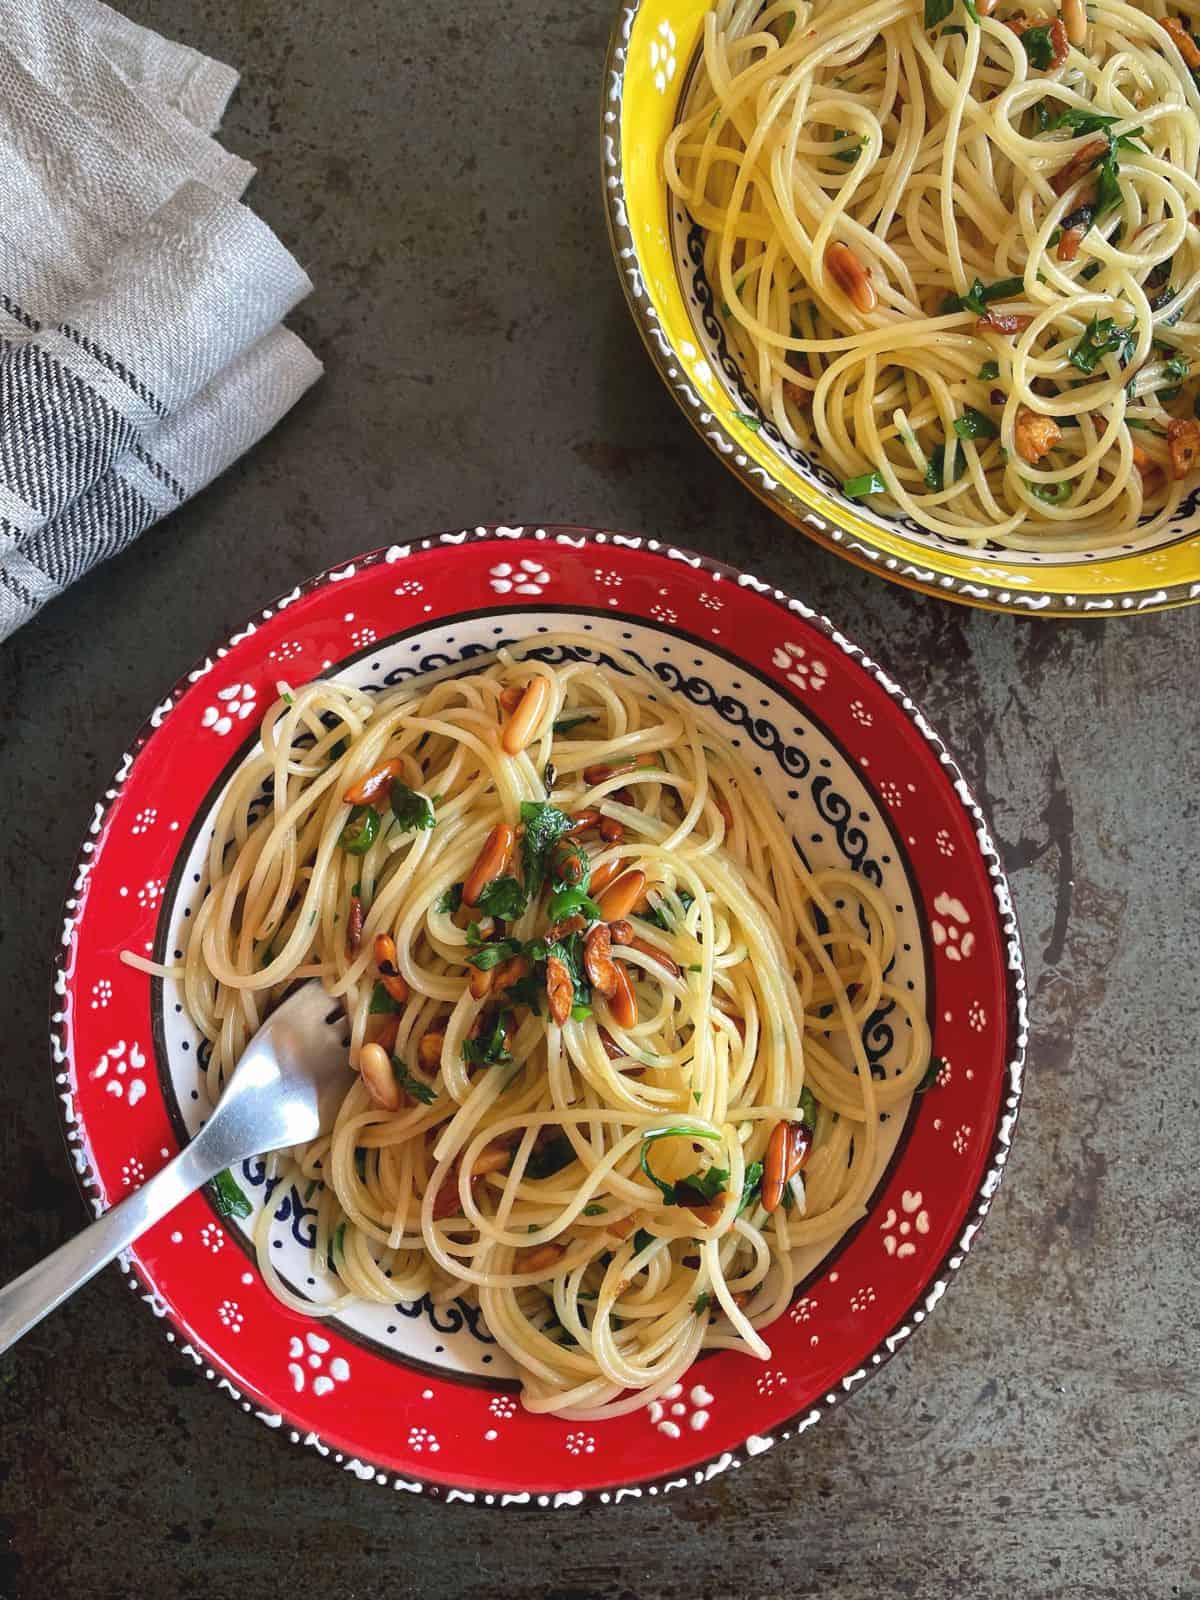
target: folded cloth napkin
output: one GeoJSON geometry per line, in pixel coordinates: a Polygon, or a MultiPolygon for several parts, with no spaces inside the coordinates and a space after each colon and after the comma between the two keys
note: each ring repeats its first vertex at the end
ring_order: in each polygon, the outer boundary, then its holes
{"type": "Polygon", "coordinates": [[[233,70],[133,24],[97,0],[0,0],[0,641],[89,568],[121,550],[153,523],[213,479],[275,424],[322,372],[319,361],[280,322],[312,286],[304,272],[264,224],[238,200],[254,170],[211,138],[237,79],[233,70]]]}

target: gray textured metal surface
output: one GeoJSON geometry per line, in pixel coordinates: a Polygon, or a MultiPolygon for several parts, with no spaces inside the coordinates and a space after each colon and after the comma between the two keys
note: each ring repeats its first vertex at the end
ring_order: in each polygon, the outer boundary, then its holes
{"type": "Polygon", "coordinates": [[[276,4],[135,0],[133,14],[243,67],[225,138],[262,169],[251,200],[309,267],[319,287],[296,322],[329,366],[324,382],[257,452],[129,553],[79,586],[0,652],[0,989],[6,1003],[0,1091],[0,1272],[22,1271],[83,1219],[59,1135],[45,1037],[47,977],[69,865],[103,782],[159,692],[241,616],[318,568],[394,537],[487,520],[564,519],[646,530],[742,564],[823,608],[925,700],[989,807],[1012,874],[1030,960],[1035,1027],[1022,1125],[1003,1191],[973,1258],[927,1328],[860,1395],[796,1444],[666,1502],[530,1514],[443,1507],[365,1485],[248,1420],[164,1343],[154,1319],[109,1272],[0,1362],[0,1596],[228,1597],[268,1593],[697,1600],[708,1597],[1195,1600],[1200,1594],[1200,1343],[1197,1022],[1200,1006],[1195,858],[1199,610],[1122,623],[1044,624],[971,612],[896,590],[822,553],[775,520],[725,475],[658,385],[623,307],[598,206],[597,125],[610,0],[546,8],[529,0],[276,4]]]}

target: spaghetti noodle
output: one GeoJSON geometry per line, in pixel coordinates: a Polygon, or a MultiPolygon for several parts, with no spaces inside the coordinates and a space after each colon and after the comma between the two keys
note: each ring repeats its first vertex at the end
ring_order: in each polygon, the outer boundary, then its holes
{"type": "Polygon", "coordinates": [[[813,453],[844,480],[844,493],[946,540],[1052,552],[1098,549],[1163,531],[1196,478],[1200,439],[1192,377],[1200,373],[1200,230],[1200,42],[1160,4],[1061,0],[1062,10],[1028,15],[998,0],[719,0],[705,20],[702,58],[665,153],[665,177],[704,235],[704,264],[731,348],[762,411],[790,446],[813,453]]]}
{"type": "Polygon", "coordinates": [[[293,1295],[268,1260],[269,1207],[259,1223],[260,1267],[278,1295],[307,1312],[335,1311],[353,1296],[386,1303],[470,1296],[521,1374],[527,1407],[596,1419],[649,1403],[676,1382],[702,1349],[721,1345],[768,1357],[762,1333],[793,1294],[792,1251],[837,1236],[861,1214],[876,1173],[880,1115],[905,1104],[929,1066],[927,1022],[904,986],[888,981],[897,939],[889,902],[851,869],[808,872],[756,777],[722,733],[698,719],[632,656],[585,660],[595,641],[562,633],[537,640],[551,648],[429,685],[370,694],[328,681],[282,691],[262,722],[261,744],[232,778],[216,812],[206,886],[179,972],[187,1011],[210,1042],[209,1089],[214,1099],[263,1017],[296,978],[316,977],[346,1006],[354,1067],[333,1132],[288,1156],[290,1178],[318,1198],[317,1259],[328,1261],[345,1294],[322,1307],[293,1295]],[[874,1077],[861,1038],[872,1013],[890,1004],[908,1021],[899,1058],[874,1077]]]}

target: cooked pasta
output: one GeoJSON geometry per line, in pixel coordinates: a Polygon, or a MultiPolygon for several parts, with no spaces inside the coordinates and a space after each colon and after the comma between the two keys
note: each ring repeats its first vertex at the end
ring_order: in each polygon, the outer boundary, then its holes
{"type": "Polygon", "coordinates": [[[1196,0],[1138,5],[1112,0],[1061,0],[1061,11],[1020,12],[1007,0],[719,0],[705,20],[702,57],[665,153],[665,177],[704,235],[703,261],[730,347],[763,413],[789,446],[811,453],[843,480],[845,494],[946,540],[1065,554],[1160,536],[1196,479],[1200,426],[1193,416],[1200,335],[1195,299],[1200,279],[1200,46],[1188,31],[1196,0]]]}
{"type": "Polygon", "coordinates": [[[888,979],[897,943],[891,904],[854,870],[807,871],[763,787],[719,728],[703,723],[632,656],[592,662],[587,635],[553,634],[466,675],[371,695],[330,681],[282,691],[262,722],[261,741],[219,800],[203,899],[193,920],[180,974],[186,1008],[211,1045],[209,1092],[215,1097],[262,1018],[296,978],[317,977],[345,1004],[351,1037],[346,1096],[332,1133],[290,1154],[287,1175],[318,1205],[317,1259],[329,1262],[345,1293],[322,1307],[292,1294],[269,1261],[269,1207],[259,1222],[259,1263],[277,1294],[308,1311],[338,1310],[353,1296],[384,1303],[469,1296],[519,1371],[529,1408],[597,1419],[649,1403],[677,1381],[702,1349],[723,1346],[767,1357],[763,1330],[790,1302],[796,1248],[834,1239],[861,1215],[877,1171],[881,1114],[904,1108],[930,1062],[926,1019],[905,986],[888,979]],[[870,1017],[889,1004],[909,1024],[890,1067],[873,1077],[861,1036],[870,1017]]]}

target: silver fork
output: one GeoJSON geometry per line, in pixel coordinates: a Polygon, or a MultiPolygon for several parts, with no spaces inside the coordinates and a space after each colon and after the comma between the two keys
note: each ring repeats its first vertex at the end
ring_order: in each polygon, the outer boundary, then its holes
{"type": "Polygon", "coordinates": [[[303,984],[278,1007],[251,1039],[208,1122],[188,1145],[147,1183],[59,1249],[0,1290],[0,1353],[7,1349],[190,1194],[219,1173],[245,1159],[309,1141],[333,1126],[338,1107],[352,1080],[347,1068],[344,1012],[315,979],[303,984]]]}

